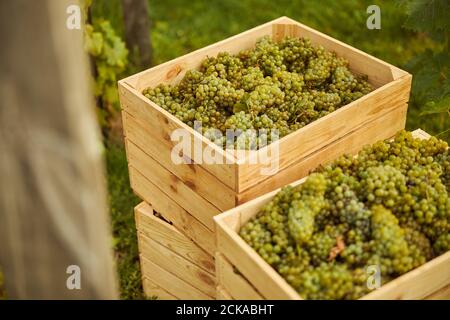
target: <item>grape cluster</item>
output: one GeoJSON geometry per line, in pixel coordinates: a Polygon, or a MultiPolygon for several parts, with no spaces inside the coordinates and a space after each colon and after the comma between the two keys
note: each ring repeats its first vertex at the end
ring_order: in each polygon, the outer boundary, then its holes
{"type": "Polygon", "coordinates": [[[381,273],[381,284],[385,283],[450,250],[450,190],[448,186],[449,167],[447,143],[433,137],[426,140],[414,138],[410,132],[401,131],[391,140],[378,142],[361,150],[356,157],[344,155],[327,165],[319,168],[301,185],[282,188],[269,203],[264,206],[259,213],[240,229],[240,235],[248,243],[270,264],[306,299],[356,299],[371,291],[367,286],[368,266],[376,266],[381,273]]]}
{"type": "Polygon", "coordinates": [[[195,127],[195,122],[201,122],[201,130],[203,134],[212,128],[217,129],[225,136],[228,129],[240,129],[233,139],[221,138],[213,141],[225,148],[231,144],[232,148],[249,149],[261,147],[259,136],[262,129],[266,130],[265,135],[275,130],[280,138],[286,135],[370,92],[372,88],[365,77],[353,75],[349,70],[347,61],[326,50],[320,46],[314,46],[308,38],[286,38],[276,43],[269,37],[263,37],[257,41],[255,48],[242,51],[235,55],[224,52],[219,53],[216,57],[209,57],[202,62],[199,70],[188,70],[182,80],[176,85],[161,84],[156,87],[143,90],[145,96],[190,126],[195,127]],[[243,138],[238,139],[241,133],[243,138]]]}

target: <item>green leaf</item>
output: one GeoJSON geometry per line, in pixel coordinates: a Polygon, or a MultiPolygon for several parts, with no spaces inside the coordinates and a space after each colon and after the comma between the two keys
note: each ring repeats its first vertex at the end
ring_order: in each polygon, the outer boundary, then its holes
{"type": "Polygon", "coordinates": [[[107,103],[113,104],[117,101],[118,97],[118,94],[115,83],[114,85],[109,85],[105,87],[104,87],[102,96],[107,103]]]}
{"type": "Polygon", "coordinates": [[[95,95],[102,98],[105,103],[115,106],[118,105],[117,82],[118,75],[124,71],[128,63],[128,51],[123,41],[116,33],[109,21],[103,20],[96,20],[93,25],[86,24],[85,29],[85,50],[94,58],[96,69],[96,76],[94,90],[95,95]]]}
{"type": "Polygon", "coordinates": [[[85,38],[84,47],[86,51],[90,54],[95,57],[99,56],[102,52],[103,46],[103,37],[101,33],[97,32],[94,31],[92,26],[88,25],[87,27],[86,25],[85,38]]]}
{"type": "Polygon", "coordinates": [[[104,37],[104,50],[102,55],[103,59],[107,60],[108,64],[114,67],[117,67],[119,72],[123,71],[124,68],[127,62],[128,51],[125,44],[120,37],[117,36],[109,21],[102,20],[95,25],[102,33],[104,37]]]}
{"type": "Polygon", "coordinates": [[[436,39],[441,40],[445,39],[445,34],[448,34],[450,29],[450,20],[449,16],[450,10],[450,1],[444,0],[411,0],[405,1],[399,1],[405,8],[408,17],[404,25],[407,28],[419,32],[426,32],[436,39]]]}

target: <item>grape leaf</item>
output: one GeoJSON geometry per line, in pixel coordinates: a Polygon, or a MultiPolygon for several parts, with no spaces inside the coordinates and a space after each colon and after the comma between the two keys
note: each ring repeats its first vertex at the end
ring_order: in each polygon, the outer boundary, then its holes
{"type": "Polygon", "coordinates": [[[409,71],[413,73],[413,81],[412,90],[414,98],[418,103],[424,105],[431,101],[438,101],[450,94],[450,53],[444,51],[437,53],[427,50],[410,61],[406,66],[409,71]]]}
{"type": "Polygon", "coordinates": [[[98,26],[104,36],[104,51],[103,55],[109,65],[122,69],[125,66],[128,53],[128,51],[124,43],[116,34],[109,21],[100,21],[98,26]]]}
{"type": "Polygon", "coordinates": [[[89,24],[85,24],[85,50],[94,58],[96,71],[96,76],[94,88],[94,92],[97,97],[101,97],[103,101],[113,106],[118,109],[118,98],[116,82],[117,82],[117,75],[123,72],[128,62],[128,51],[123,41],[116,33],[109,21],[100,19],[95,21],[93,25],[89,24]]]}
{"type": "Polygon", "coordinates": [[[449,16],[450,8],[450,1],[446,0],[404,0],[399,2],[405,7],[408,18],[404,25],[407,28],[419,32],[425,32],[437,40],[445,40],[445,33],[448,33],[450,29],[450,20],[449,16]]]}

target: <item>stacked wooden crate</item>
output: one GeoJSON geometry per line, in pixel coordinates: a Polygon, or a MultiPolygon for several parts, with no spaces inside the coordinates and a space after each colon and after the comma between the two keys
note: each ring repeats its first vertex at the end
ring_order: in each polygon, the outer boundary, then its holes
{"type": "MultiPolygon", "coordinates": [[[[265,204],[272,200],[278,189],[215,217],[217,228],[216,274],[221,297],[230,299],[243,300],[276,299],[291,299],[298,300],[303,298],[254,250],[238,235],[240,228],[260,211],[265,204]]],[[[450,252],[448,252],[395,279],[361,298],[363,299],[450,299],[450,252]]],[[[416,138],[427,139],[431,136],[419,129],[412,133],[416,138]]],[[[306,177],[291,184],[298,185],[304,182],[306,177]]]]}
{"type": "MultiPolygon", "coordinates": [[[[164,269],[168,275],[181,279],[210,297],[215,295],[206,287],[199,288],[197,283],[175,270],[168,271],[172,255],[163,258],[154,252],[151,259],[151,248],[160,244],[174,253],[176,258],[185,258],[201,268],[196,257],[187,257],[184,251],[175,252],[175,247],[164,244],[160,234],[143,231],[149,218],[141,219],[143,207],[148,212],[154,209],[166,222],[167,232],[183,236],[212,260],[215,253],[215,236],[213,216],[305,176],[314,168],[335,158],[343,153],[357,153],[363,145],[393,136],[399,130],[404,128],[412,76],[401,70],[286,17],[282,17],[235,36],[119,81],[119,88],[130,177],[132,188],[145,202],[136,209],[138,224],[143,273],[146,278],[146,292],[150,294],[162,289],[174,297],[181,298],[160,275],[164,269]],[[258,39],[267,35],[278,41],[286,36],[310,38],[312,42],[349,60],[352,73],[367,75],[374,91],[357,100],[273,143],[267,148],[242,154],[225,151],[145,97],[141,91],[148,87],[154,87],[161,83],[175,84],[181,80],[187,70],[198,68],[202,60],[223,51],[234,54],[253,47],[258,39]],[[179,141],[172,141],[172,132],[183,128],[193,147],[178,152],[179,141]],[[198,156],[199,149],[201,155],[212,153],[222,159],[222,163],[211,163],[198,156]],[[176,164],[173,160],[173,151],[191,164],[176,164]],[[268,175],[264,170],[273,165],[278,169],[275,174],[268,175]],[[253,161],[257,159],[267,159],[267,149],[273,152],[269,162],[253,161]]],[[[204,271],[214,276],[214,267],[204,271]]],[[[202,298],[198,295],[192,294],[189,298],[202,298]]],[[[217,292],[225,292],[219,287],[217,292]]]]}
{"type": "Polygon", "coordinates": [[[198,246],[190,239],[152,210],[151,206],[144,202],[135,207],[136,224],[138,231],[138,237],[142,270],[144,291],[150,297],[156,296],[160,299],[214,299],[216,294],[215,275],[215,265],[213,257],[198,246]]]}

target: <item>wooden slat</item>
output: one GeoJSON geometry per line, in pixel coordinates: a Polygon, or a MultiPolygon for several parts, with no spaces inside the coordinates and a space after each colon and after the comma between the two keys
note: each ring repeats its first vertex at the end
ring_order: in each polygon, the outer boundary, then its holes
{"type": "Polygon", "coordinates": [[[235,206],[235,191],[220,181],[212,174],[199,165],[191,164],[176,164],[172,161],[171,154],[173,145],[169,143],[165,140],[161,140],[152,135],[148,127],[144,126],[139,119],[136,119],[127,112],[125,110],[122,114],[126,138],[133,142],[137,146],[157,162],[179,178],[185,184],[194,191],[223,211],[227,210],[235,206]]]}
{"type": "Polygon", "coordinates": [[[244,277],[234,271],[233,267],[221,253],[216,253],[216,275],[218,283],[230,296],[237,300],[262,300],[264,299],[248,281],[244,277]]]}
{"type": "MultiPolygon", "coordinates": [[[[163,167],[156,161],[149,156],[145,154],[142,150],[129,140],[126,141],[128,152],[128,158],[131,165],[144,175],[148,179],[159,188],[167,195],[187,211],[210,229],[214,229],[212,218],[215,215],[221,212],[221,211],[182,182],[179,178],[163,167]]],[[[143,193],[138,189],[133,189],[140,194],[143,193]]],[[[143,199],[147,200],[151,199],[143,199]]]]}
{"type": "Polygon", "coordinates": [[[184,300],[211,300],[215,297],[207,295],[182,279],[179,278],[164,269],[141,255],[140,256],[142,276],[152,279],[154,283],[165,290],[172,295],[184,300]]]}
{"type": "Polygon", "coordinates": [[[280,187],[302,178],[310,173],[310,171],[335,159],[342,154],[356,154],[364,145],[371,144],[377,141],[390,138],[396,134],[399,130],[404,129],[405,125],[407,109],[407,103],[402,106],[363,126],[347,134],[341,138],[317,151],[312,154],[300,159],[294,164],[261,182],[241,193],[237,194],[238,203],[241,204],[280,187]]]}
{"type": "Polygon", "coordinates": [[[234,212],[234,215],[221,216],[215,217],[216,224],[217,244],[217,250],[224,255],[233,265],[237,266],[245,278],[266,298],[275,300],[282,299],[301,299],[296,291],[286,283],[286,281],[251,248],[239,236],[233,229],[239,229],[240,225],[239,221],[240,217],[239,212],[234,212]],[[230,219],[226,224],[224,219],[230,219]]]}
{"type": "Polygon", "coordinates": [[[167,220],[171,222],[176,228],[195,242],[199,246],[206,251],[209,255],[213,256],[215,251],[215,237],[214,233],[171,199],[155,185],[146,178],[133,167],[129,167],[130,181],[134,190],[139,190],[138,194],[140,198],[145,199],[150,203],[153,208],[167,220]]]}
{"type": "Polygon", "coordinates": [[[397,299],[395,300],[405,299],[409,300],[416,299],[423,299],[444,287],[450,284],[450,251],[409,272],[393,280],[376,290],[363,297],[362,299],[397,299]]]}
{"type": "Polygon", "coordinates": [[[149,237],[148,237],[142,233],[138,233],[139,248],[141,256],[151,261],[168,272],[183,280],[204,293],[210,296],[215,296],[216,287],[215,276],[201,268],[192,262],[176,253],[149,237]]]}
{"type": "Polygon", "coordinates": [[[417,129],[413,131],[413,136],[416,138],[424,139],[428,139],[432,136],[423,130],[421,129],[417,129]]]}
{"type": "Polygon", "coordinates": [[[224,289],[219,285],[217,286],[216,295],[216,299],[219,300],[234,300],[226,290],[224,289]]]}
{"type": "Polygon", "coordinates": [[[175,253],[185,258],[211,274],[215,274],[215,262],[213,256],[207,253],[197,245],[190,239],[169,223],[154,215],[152,208],[147,203],[143,202],[135,208],[136,224],[138,231],[146,236],[151,238],[175,253]]]}
{"type": "MultiPolygon", "coordinates": [[[[362,126],[368,124],[391,111],[403,107],[408,102],[411,83],[411,76],[408,75],[392,82],[337,110],[280,139],[279,141],[275,142],[279,147],[279,170],[289,167],[297,161],[299,157],[304,157],[320,149],[362,126]]],[[[248,156],[247,158],[238,160],[238,192],[240,193],[254,185],[268,178],[261,173],[261,168],[265,166],[260,163],[252,165],[248,156]]],[[[268,146],[257,151],[257,154],[264,154],[268,146]]],[[[404,123],[404,119],[400,118],[399,122],[404,123]]],[[[385,126],[381,126],[379,130],[384,130],[385,126]]]]}
{"type": "MultiPolygon", "coordinates": [[[[123,81],[119,81],[119,95],[122,108],[136,119],[140,119],[144,125],[152,130],[152,134],[158,139],[174,146],[178,143],[171,141],[171,134],[176,130],[182,128],[190,135],[193,146],[200,145],[203,153],[204,148],[209,148],[213,150],[223,157],[223,164],[208,164],[203,162],[201,166],[211,173],[226,185],[235,190],[236,186],[236,166],[234,157],[208,140],[200,134],[182,122],[173,115],[163,109],[142,95],[142,93],[129,86],[123,81]]],[[[195,161],[195,158],[192,153],[185,155],[195,161]]]]}
{"type": "Polygon", "coordinates": [[[178,300],[178,298],[168,292],[153,282],[153,281],[146,277],[144,277],[142,282],[145,295],[149,298],[155,298],[159,300],[178,300]]]}

